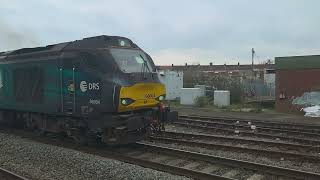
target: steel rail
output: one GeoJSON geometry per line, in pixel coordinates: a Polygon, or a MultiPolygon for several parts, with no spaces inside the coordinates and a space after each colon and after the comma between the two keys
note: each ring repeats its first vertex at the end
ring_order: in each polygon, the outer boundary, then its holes
{"type": "Polygon", "coordinates": [[[0,172],[1,176],[0,177],[2,177],[6,179],[7,180],[30,180],[13,172],[5,169],[4,168],[0,168],[0,172]]]}
{"type": "Polygon", "coordinates": [[[229,178],[212,174],[209,174],[189,169],[185,169],[180,167],[174,166],[169,165],[142,159],[137,158],[126,155],[124,155],[120,153],[113,152],[107,151],[109,152],[105,152],[109,155],[106,157],[118,160],[124,162],[137,165],[144,167],[153,169],[178,175],[185,176],[196,179],[210,180],[214,179],[221,180],[234,180],[233,178],[229,178]]]}
{"type": "Polygon", "coordinates": [[[316,146],[300,144],[284,142],[280,142],[263,140],[253,139],[249,139],[237,136],[233,136],[215,135],[208,134],[194,133],[184,133],[169,131],[165,131],[158,135],[163,136],[165,136],[163,137],[170,136],[191,139],[197,138],[203,140],[211,140],[227,142],[245,143],[250,144],[258,144],[263,145],[268,147],[271,145],[278,148],[278,149],[293,150],[308,152],[320,152],[320,146],[316,146]]]}
{"type": "Polygon", "coordinates": [[[247,161],[239,160],[228,158],[200,153],[192,152],[184,150],[165,147],[164,146],[152,145],[148,143],[143,143],[141,142],[136,144],[141,146],[141,148],[145,148],[149,150],[149,151],[153,151],[174,155],[178,157],[187,157],[211,163],[219,164],[223,164],[232,167],[240,168],[244,168],[257,171],[260,172],[289,177],[293,178],[304,179],[316,180],[320,179],[320,174],[316,173],[292,169],[258,163],[249,162],[247,161]]]}
{"type": "Polygon", "coordinates": [[[216,117],[204,116],[184,115],[179,115],[179,117],[183,118],[187,118],[205,120],[218,121],[227,122],[227,123],[231,122],[233,123],[237,121],[244,122],[254,122],[254,124],[270,128],[276,127],[281,129],[294,130],[302,130],[306,132],[311,132],[320,133],[320,125],[314,125],[308,124],[296,123],[278,122],[273,120],[271,121],[267,121],[251,119],[240,118],[228,117],[220,117],[222,116],[216,117]]]}
{"type": "MultiPolygon", "coordinates": [[[[320,141],[318,140],[307,139],[294,137],[290,137],[277,135],[269,134],[254,132],[243,131],[239,131],[238,135],[254,136],[262,138],[277,139],[277,138],[282,140],[291,141],[297,142],[303,144],[316,145],[320,145],[320,141]]],[[[218,131],[235,135],[235,129],[219,128],[215,127],[211,127],[200,125],[191,124],[189,123],[173,122],[173,124],[179,125],[181,126],[190,127],[207,131],[218,131]]]]}
{"type": "MultiPolygon", "coordinates": [[[[215,122],[199,120],[187,118],[180,118],[175,122],[182,122],[180,121],[192,123],[205,124],[211,126],[228,127],[241,128],[246,130],[247,129],[251,128],[251,126],[249,125],[238,124],[232,123],[234,124],[229,123],[219,122],[215,122]]],[[[255,128],[260,131],[267,132],[284,133],[294,135],[302,135],[310,137],[320,138],[320,133],[316,133],[306,132],[295,130],[289,130],[285,129],[273,128],[257,126],[255,128]]],[[[256,125],[255,123],[254,125],[256,125]]]]}
{"type": "Polygon", "coordinates": [[[269,157],[276,158],[281,158],[293,160],[299,160],[299,162],[306,162],[304,161],[310,162],[314,162],[319,163],[320,161],[320,156],[305,154],[280,151],[262,149],[246,147],[235,146],[229,145],[205,142],[201,142],[193,140],[179,139],[168,137],[152,136],[154,137],[150,137],[150,141],[169,143],[174,143],[187,146],[195,147],[199,147],[209,149],[223,149],[229,151],[239,152],[243,152],[248,153],[248,152],[269,157]]]}

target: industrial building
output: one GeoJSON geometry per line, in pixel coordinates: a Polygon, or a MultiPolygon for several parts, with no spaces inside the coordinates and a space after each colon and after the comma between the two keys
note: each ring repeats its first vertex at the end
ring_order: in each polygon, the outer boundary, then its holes
{"type": "Polygon", "coordinates": [[[252,65],[245,64],[241,65],[240,64],[236,65],[214,65],[210,63],[209,65],[180,65],[162,66],[158,66],[156,67],[160,70],[164,70],[177,71],[187,73],[189,72],[192,73],[196,71],[204,73],[210,75],[224,74],[230,76],[240,76],[250,78],[255,78],[264,79],[265,70],[274,69],[275,64],[256,64],[252,66],[252,65]]]}
{"type": "MultiPolygon", "coordinates": [[[[198,84],[202,84],[208,86],[214,86],[214,89],[225,90],[224,86],[225,82],[229,81],[240,82],[244,90],[244,97],[251,97],[255,96],[264,97],[274,97],[275,93],[275,77],[274,64],[268,64],[242,65],[238,64],[234,65],[214,65],[211,63],[208,65],[183,65],[159,66],[157,67],[159,71],[163,72],[170,72],[183,73],[183,87],[188,88],[192,88],[198,84]]],[[[171,81],[167,81],[166,85],[171,82],[181,84],[180,79],[175,82],[171,81]]],[[[168,92],[170,93],[171,89],[169,87],[168,92]]],[[[173,85],[174,88],[177,85],[173,85]]],[[[175,92],[179,92],[176,89],[175,92]]]]}
{"type": "Polygon", "coordinates": [[[301,97],[304,93],[320,91],[320,55],[311,55],[307,56],[302,56],[280,57],[275,57],[276,77],[276,110],[282,112],[299,112],[303,106],[294,104],[293,101],[297,98],[301,97]]]}

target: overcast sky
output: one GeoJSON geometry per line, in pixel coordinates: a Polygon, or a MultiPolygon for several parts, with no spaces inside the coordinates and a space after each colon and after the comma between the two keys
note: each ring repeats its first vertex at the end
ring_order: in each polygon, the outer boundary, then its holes
{"type": "Polygon", "coordinates": [[[72,1],[62,0],[30,0],[26,1],[18,0],[0,0],[0,51],[26,47],[39,46],[66,41],[74,40],[97,35],[118,35],[130,38],[151,55],[157,64],[167,65],[172,64],[196,63],[205,64],[212,62],[216,64],[234,64],[238,62],[242,64],[251,63],[251,48],[254,47],[256,51],[256,61],[261,62],[269,58],[273,59],[277,56],[320,54],[320,1],[316,0],[205,0],[110,0],[76,0],[72,1]]]}

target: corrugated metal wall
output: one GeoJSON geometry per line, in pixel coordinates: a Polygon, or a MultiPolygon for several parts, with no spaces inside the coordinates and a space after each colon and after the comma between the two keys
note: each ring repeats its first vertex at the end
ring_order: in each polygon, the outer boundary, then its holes
{"type": "Polygon", "coordinates": [[[292,69],[319,69],[320,67],[320,55],[311,55],[309,56],[300,56],[282,57],[276,57],[275,59],[275,63],[276,69],[280,69],[284,70],[287,69],[287,70],[292,69]]]}
{"type": "Polygon", "coordinates": [[[250,97],[251,96],[258,96],[256,97],[263,96],[267,96],[274,97],[275,93],[275,91],[274,82],[273,84],[269,83],[266,83],[265,81],[258,79],[256,80],[243,80],[242,83],[243,88],[245,95],[250,97]]]}

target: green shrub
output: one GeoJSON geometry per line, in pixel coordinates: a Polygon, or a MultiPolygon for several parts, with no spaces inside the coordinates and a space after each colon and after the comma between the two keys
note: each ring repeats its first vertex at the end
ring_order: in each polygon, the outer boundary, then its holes
{"type": "Polygon", "coordinates": [[[208,105],[209,104],[209,100],[208,97],[204,96],[199,96],[201,97],[197,97],[195,100],[195,106],[200,107],[204,107],[208,105]]]}
{"type": "Polygon", "coordinates": [[[230,100],[232,104],[237,104],[242,102],[242,98],[243,90],[241,84],[238,82],[234,82],[234,81],[228,85],[230,86],[225,88],[230,91],[230,100]]]}
{"type": "Polygon", "coordinates": [[[261,105],[255,105],[257,106],[253,106],[255,107],[248,112],[260,113],[263,111],[261,110],[263,110],[261,105]]]}

